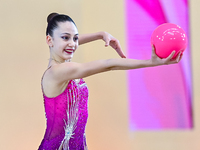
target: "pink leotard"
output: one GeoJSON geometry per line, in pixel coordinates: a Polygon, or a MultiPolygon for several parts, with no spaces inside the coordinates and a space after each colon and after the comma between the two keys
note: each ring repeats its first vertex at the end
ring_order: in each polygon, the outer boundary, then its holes
{"type": "Polygon", "coordinates": [[[66,88],[63,93],[55,97],[50,98],[46,96],[43,91],[45,113],[46,111],[46,121],[47,125],[45,134],[40,146],[39,145],[39,150],[87,150],[85,134],[85,128],[88,116],[88,111],[87,107],[88,99],[88,91],[86,83],[81,79],[75,80],[70,80],[67,87],[66,88]]]}

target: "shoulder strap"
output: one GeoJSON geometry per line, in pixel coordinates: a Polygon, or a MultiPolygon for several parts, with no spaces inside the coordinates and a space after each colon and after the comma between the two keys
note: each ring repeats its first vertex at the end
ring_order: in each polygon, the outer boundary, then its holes
{"type": "Polygon", "coordinates": [[[47,70],[48,70],[53,66],[49,66],[43,74],[41,80],[41,87],[43,92],[43,89],[42,84],[43,78],[47,70]]]}
{"type": "Polygon", "coordinates": [[[42,81],[45,73],[47,73],[45,72],[53,66],[49,66],[43,74],[41,80],[42,81]]]}

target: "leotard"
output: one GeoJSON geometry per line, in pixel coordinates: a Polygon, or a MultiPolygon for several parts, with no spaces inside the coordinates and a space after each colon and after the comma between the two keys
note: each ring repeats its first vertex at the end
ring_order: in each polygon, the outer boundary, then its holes
{"type": "Polygon", "coordinates": [[[87,106],[88,100],[88,89],[86,83],[81,79],[75,80],[70,80],[64,92],[57,96],[51,98],[46,96],[43,92],[46,121],[46,131],[44,137],[38,150],[87,150],[85,132],[85,128],[88,116],[88,110],[87,106]]]}

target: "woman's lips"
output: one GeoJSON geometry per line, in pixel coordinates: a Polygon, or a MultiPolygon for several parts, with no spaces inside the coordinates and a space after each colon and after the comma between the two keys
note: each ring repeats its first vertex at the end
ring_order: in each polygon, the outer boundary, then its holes
{"type": "Polygon", "coordinates": [[[71,54],[75,51],[72,49],[66,49],[65,52],[69,54],[71,54]]]}

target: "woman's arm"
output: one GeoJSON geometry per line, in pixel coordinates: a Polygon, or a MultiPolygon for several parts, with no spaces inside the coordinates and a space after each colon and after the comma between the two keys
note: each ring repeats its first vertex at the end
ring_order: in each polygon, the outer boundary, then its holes
{"type": "Polygon", "coordinates": [[[177,56],[175,60],[171,60],[173,56],[175,53],[175,51],[170,54],[166,59],[160,59],[155,53],[155,51],[153,47],[152,54],[152,58],[148,60],[144,60],[126,59],[121,59],[123,58],[116,59],[100,60],[87,63],[79,64],[81,63],[68,62],[57,65],[55,65],[51,68],[51,72],[52,78],[54,78],[58,83],[62,83],[69,80],[75,79],[82,78],[93,75],[99,73],[112,70],[125,70],[142,68],[163,65],[178,63],[181,59],[181,53],[177,56]]]}
{"type": "Polygon", "coordinates": [[[101,39],[103,39],[103,32],[99,32],[95,33],[85,34],[79,35],[79,45],[80,45],[90,42],[101,39]]]}
{"type": "Polygon", "coordinates": [[[105,45],[106,47],[110,45],[113,49],[115,49],[118,54],[123,58],[127,58],[126,57],[123,52],[120,45],[119,41],[110,34],[106,32],[99,32],[95,33],[87,34],[79,35],[79,45],[83,44],[97,40],[102,39],[104,42],[105,40],[105,45]]]}
{"type": "Polygon", "coordinates": [[[182,58],[182,54],[181,51],[175,59],[172,59],[175,53],[175,51],[172,52],[167,58],[163,59],[160,58],[156,55],[154,45],[152,48],[152,55],[151,59],[147,60],[143,60],[127,59],[124,60],[120,59],[115,59],[113,62],[113,59],[110,59],[109,65],[110,63],[112,67],[109,69],[114,70],[126,70],[142,68],[158,66],[162,65],[166,65],[178,63],[181,59],[182,58]]]}

